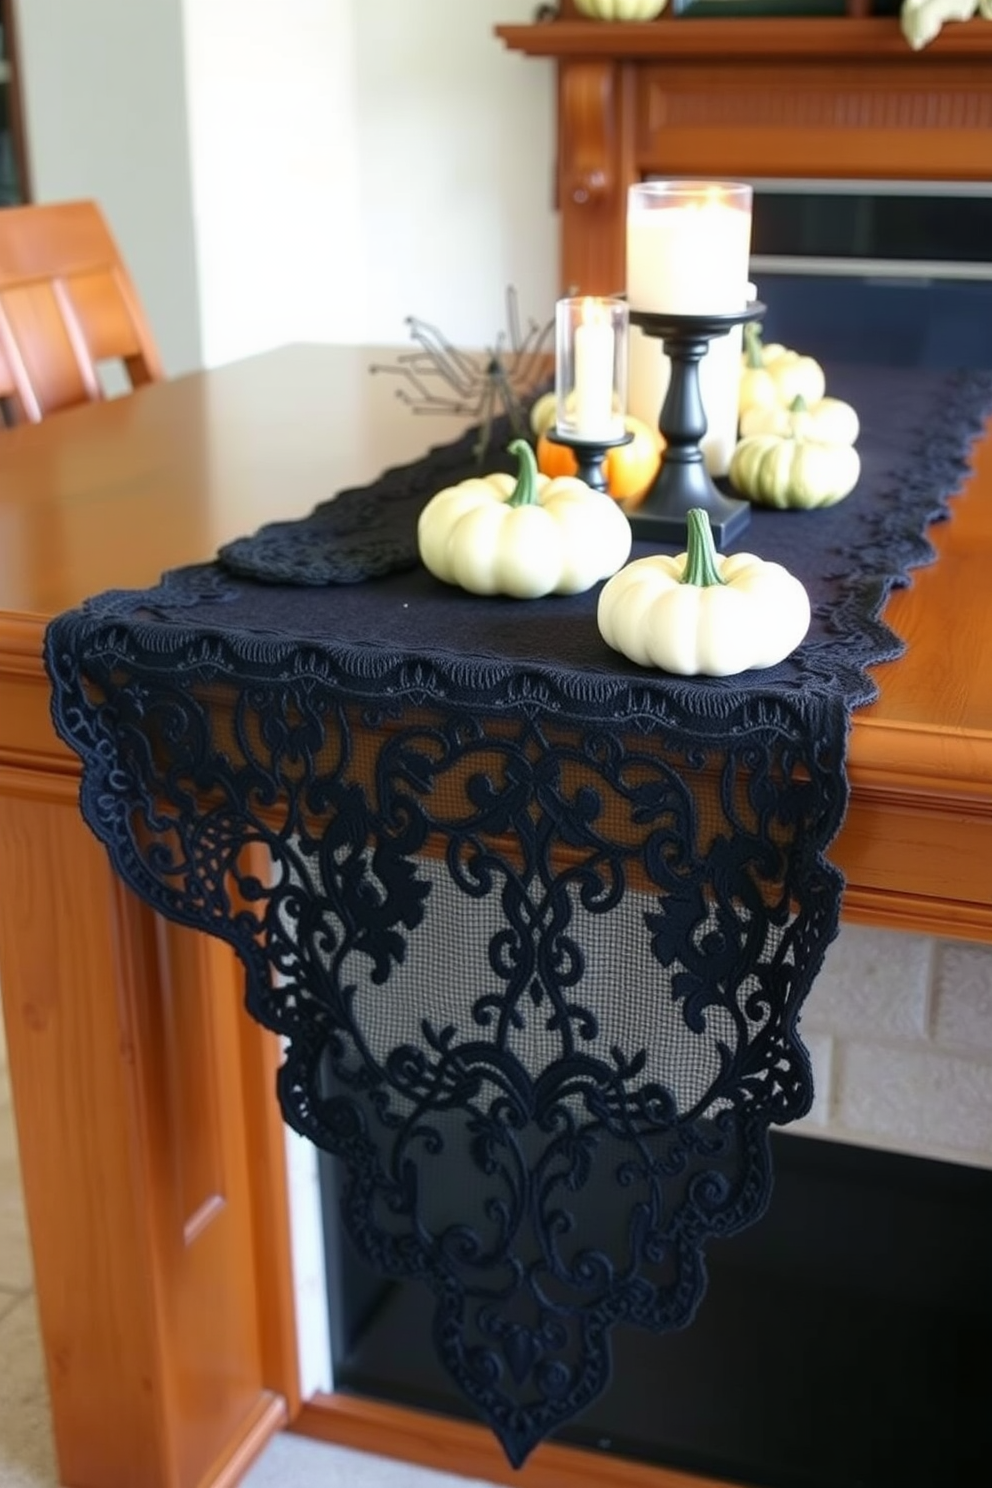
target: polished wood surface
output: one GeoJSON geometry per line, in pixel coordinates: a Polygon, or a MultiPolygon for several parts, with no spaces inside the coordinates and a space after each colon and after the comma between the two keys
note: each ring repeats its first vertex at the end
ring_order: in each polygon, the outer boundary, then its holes
{"type": "Polygon", "coordinates": [[[70,407],[102,398],[101,363],[118,362],[124,366],[132,388],[162,378],[162,366],[154,338],[129,273],[101,211],[93,201],[14,207],[0,212],[0,397],[13,399],[21,418],[34,422],[70,407]]]}
{"type": "Polygon", "coordinates": [[[396,403],[394,382],[368,373],[371,354],[301,348],[198,378],[163,383],[6,432],[0,439],[0,979],[37,1289],[61,1476],[71,1488],[232,1488],[264,1441],[300,1407],[283,1128],[274,1093],[279,1043],[242,1014],[243,972],[224,946],[161,921],[118,882],[78,811],[78,762],[53,733],[40,651],[46,619],[102,588],[151,584],[165,567],[210,557],[220,543],[274,517],[302,513],[345,485],[371,480],[391,461],[411,459],[460,431],[462,420],[416,418],[396,403]]]}
{"type": "Polygon", "coordinates": [[[560,284],[575,293],[613,293],[625,283],[624,233],[627,188],[651,175],[760,178],[767,177],[987,181],[992,179],[992,25],[983,20],[947,25],[932,44],[918,54],[910,49],[895,18],[663,18],[651,23],[600,23],[577,19],[496,28],[504,44],[527,55],[558,60],[557,204],[560,212],[560,284]]]}
{"type": "MultiPolygon", "coordinates": [[[[76,773],[77,763],[51,734],[39,647],[44,619],[107,587],[148,585],[167,567],[209,558],[220,544],[273,518],[301,515],[338,488],[371,480],[387,465],[415,458],[429,444],[450,440],[461,427],[457,419],[416,416],[396,400],[392,380],[368,372],[376,354],[359,349],[303,347],[268,354],[215,372],[146,388],[133,396],[62,415],[43,428],[10,430],[0,442],[0,686],[17,671],[19,704],[1,710],[0,761],[76,773]]],[[[907,916],[928,927],[992,940],[992,590],[982,575],[992,571],[992,446],[987,440],[976,452],[976,472],[952,522],[930,529],[943,561],[916,573],[909,588],[892,598],[886,617],[911,644],[906,658],[878,670],[883,698],[854,719],[849,760],[853,802],[834,854],[849,877],[847,913],[879,923],[905,924],[907,916]]]]}
{"type": "Polygon", "coordinates": [[[45,619],[110,586],[138,587],[154,582],[166,568],[211,558],[219,545],[268,521],[301,515],[345,486],[370,482],[387,466],[418,458],[429,445],[451,441],[466,424],[460,417],[415,415],[397,399],[395,378],[371,373],[370,366],[389,359],[383,350],[300,346],[252,358],[211,373],[171,380],[123,398],[64,413],[41,429],[20,427],[0,438],[0,615],[45,619]]]}
{"type": "MultiPolygon", "coordinates": [[[[680,18],[668,11],[651,23],[599,23],[580,18],[567,0],[559,20],[531,25],[499,26],[496,33],[509,48],[558,62],[557,199],[561,225],[560,284],[571,292],[614,293],[625,284],[625,224],[628,186],[653,175],[992,181],[992,25],[985,21],[949,24],[923,53],[911,51],[894,17],[680,18]]],[[[907,659],[880,671],[882,702],[855,718],[850,747],[851,806],[834,854],[849,879],[844,912],[852,920],[992,939],[992,826],[990,734],[992,617],[979,598],[982,566],[989,561],[989,516],[971,500],[961,519],[933,534],[943,561],[892,600],[887,617],[912,645],[907,659]],[[935,618],[941,606],[956,617],[953,646],[935,618]]],[[[992,491],[992,457],[987,444],[980,455],[973,488],[992,491]]]]}
{"type": "Polygon", "coordinates": [[[491,1432],[485,1427],[346,1395],[318,1395],[306,1404],[292,1427],[295,1433],[359,1450],[407,1461],[442,1472],[461,1475],[510,1488],[732,1488],[725,1480],[703,1477],[675,1469],[638,1463],[553,1443],[540,1444],[521,1469],[512,1469],[491,1432]]]}
{"type": "MultiPolygon", "coordinates": [[[[675,17],[670,10],[652,22],[596,22],[568,12],[565,5],[561,19],[532,25],[499,25],[495,33],[513,48],[541,57],[579,56],[637,58],[666,56],[708,58],[714,63],[757,56],[800,59],[816,55],[856,61],[878,59],[897,64],[906,59],[914,65],[921,56],[910,49],[895,17],[695,17],[675,17]]],[[[960,58],[976,60],[992,54],[986,23],[979,19],[946,25],[921,60],[960,58]]]]}
{"type": "MultiPolygon", "coordinates": [[[[418,417],[396,400],[394,381],[368,372],[382,352],[300,346],[67,412],[0,437],[0,976],[43,1330],[64,1480],[88,1488],[216,1488],[231,1482],[278,1421],[293,1418],[299,1406],[281,1125],[272,1092],[278,1047],[240,1013],[241,976],[225,948],[164,924],[115,882],[104,853],[78,817],[78,761],[53,735],[41,649],[46,619],[107,587],[143,587],[172,565],[209,559],[219,544],[274,518],[300,515],[342,487],[363,482],[461,431],[458,419],[418,417]]],[[[866,921],[992,940],[992,550],[992,439],[985,439],[952,521],[933,531],[942,558],[890,602],[887,617],[911,645],[905,658],[879,669],[882,699],[854,719],[850,749],[851,809],[833,854],[850,878],[845,912],[866,921]]],[[[501,1480],[480,1433],[406,1413],[394,1425],[404,1454],[435,1438],[447,1466],[501,1480]]],[[[385,1418],[342,1402],[331,1410],[340,1439],[383,1451],[385,1418]]],[[[541,1488],[572,1468],[551,1449],[515,1480],[541,1488]]],[[[674,1484],[680,1480],[620,1464],[615,1478],[596,1460],[603,1485],[674,1484]]]]}

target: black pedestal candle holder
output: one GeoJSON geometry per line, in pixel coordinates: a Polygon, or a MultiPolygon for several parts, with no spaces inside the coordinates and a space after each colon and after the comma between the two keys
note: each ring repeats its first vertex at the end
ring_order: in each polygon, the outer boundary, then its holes
{"type": "Polygon", "coordinates": [[[634,436],[630,430],[612,438],[591,440],[563,434],[553,427],[546,431],[546,437],[550,442],[568,447],[575,455],[578,466],[578,477],[594,489],[605,492],[609,489],[603,462],[609,450],[632,443],[634,436]]]}
{"type": "Polygon", "coordinates": [[[644,500],[628,514],[635,539],[685,547],[687,536],[686,513],[695,507],[706,510],[717,549],[721,551],[750,523],[750,503],[727,497],[716,487],[705,466],[700,443],[708,428],[700,390],[699,365],[712,340],[745,323],[760,319],[766,307],[756,300],[740,311],[697,315],[630,310],[630,322],[648,336],[659,339],[671,363],[670,379],[659,417],[659,426],[666,445],[659,474],[644,500]]]}

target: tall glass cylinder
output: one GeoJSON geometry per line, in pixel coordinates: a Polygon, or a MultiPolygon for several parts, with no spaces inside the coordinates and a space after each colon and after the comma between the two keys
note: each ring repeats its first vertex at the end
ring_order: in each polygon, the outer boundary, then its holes
{"type": "Polygon", "coordinates": [[[614,297],[576,297],[559,300],[556,306],[556,425],[558,434],[577,440],[611,440],[623,435],[627,393],[628,307],[624,300],[614,297]]]}
{"type": "MultiPolygon", "coordinates": [[[[632,309],[683,314],[738,311],[748,303],[752,189],[748,184],[704,181],[648,181],[629,188],[626,245],[626,286],[628,303],[632,309]]],[[[701,446],[710,475],[726,475],[737,437],[742,333],[740,328],[712,342],[700,368],[700,386],[709,428],[701,446]]],[[[629,412],[655,426],[669,380],[669,365],[657,342],[634,328],[629,339],[629,412]]]]}

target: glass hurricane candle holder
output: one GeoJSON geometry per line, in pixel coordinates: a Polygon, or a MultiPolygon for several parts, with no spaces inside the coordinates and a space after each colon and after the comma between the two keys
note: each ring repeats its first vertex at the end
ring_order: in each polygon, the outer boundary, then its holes
{"type": "Polygon", "coordinates": [[[616,297],[573,297],[559,300],[556,306],[556,433],[565,440],[613,441],[625,433],[627,370],[628,312],[626,301],[616,297]]]}
{"type": "Polygon", "coordinates": [[[628,308],[625,300],[617,297],[572,297],[559,300],[556,307],[556,422],[545,434],[551,442],[568,446],[575,455],[579,477],[596,490],[608,490],[604,461],[608,450],[633,440],[625,422],[628,330],[628,308]]]}
{"type": "MultiPolygon", "coordinates": [[[[631,310],[648,313],[707,316],[738,313],[747,306],[753,189],[748,184],[731,182],[650,180],[631,187],[628,194],[626,257],[626,289],[631,310]]],[[[702,446],[708,472],[717,477],[726,475],[736,442],[741,361],[741,330],[737,325],[713,344],[699,369],[701,394],[708,427],[702,446]]],[[[646,422],[653,422],[664,399],[670,372],[669,360],[638,326],[630,336],[630,413],[646,422]]]]}

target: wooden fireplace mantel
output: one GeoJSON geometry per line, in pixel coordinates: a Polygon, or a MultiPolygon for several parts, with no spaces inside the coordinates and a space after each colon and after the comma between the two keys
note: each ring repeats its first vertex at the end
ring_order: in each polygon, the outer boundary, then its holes
{"type": "Polygon", "coordinates": [[[895,18],[696,19],[666,15],[650,23],[606,23],[570,18],[567,2],[560,19],[531,25],[499,26],[496,32],[508,48],[558,62],[558,134],[557,199],[561,229],[560,283],[579,292],[614,293],[624,283],[624,225],[628,186],[653,175],[758,178],[992,181],[992,21],[948,24],[931,46],[912,52],[895,18]]]}

